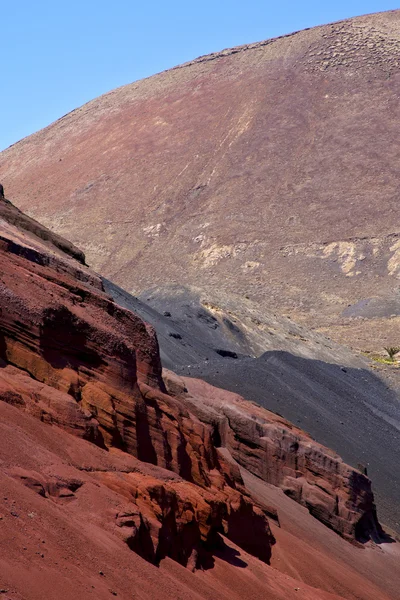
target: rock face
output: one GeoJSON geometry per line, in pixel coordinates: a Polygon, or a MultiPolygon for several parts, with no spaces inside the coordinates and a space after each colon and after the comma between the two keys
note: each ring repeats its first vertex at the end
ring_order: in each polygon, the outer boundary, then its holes
{"type": "MultiPolygon", "coordinates": [[[[15,406],[0,401],[0,529],[0,552],[1,556],[0,587],[5,597],[14,600],[38,600],[45,597],[51,600],[86,600],[91,597],[106,600],[114,594],[123,600],[138,596],[144,600],[154,600],[161,597],[171,600],[227,600],[286,600],[294,595],[302,600],[397,600],[399,585],[397,544],[360,548],[346,541],[312,517],[297,503],[285,496],[261,498],[259,503],[279,505],[282,525],[271,519],[270,526],[277,543],[272,548],[271,566],[253,556],[221,534],[214,547],[208,542],[198,542],[202,535],[210,540],[213,527],[218,527],[224,514],[219,513],[221,495],[184,481],[174,473],[140,461],[126,453],[115,450],[107,451],[60,428],[43,423],[15,406]],[[202,521],[209,513],[213,505],[212,522],[202,521]],[[202,570],[191,573],[197,564],[202,570]]],[[[259,487],[270,494],[279,490],[254,477],[259,487]]],[[[245,519],[246,531],[251,532],[251,524],[245,519]]],[[[258,536],[261,523],[256,521],[258,536]]]]}
{"type": "MultiPolygon", "coordinates": [[[[68,257],[52,256],[39,240],[47,237],[45,228],[38,238],[25,237],[27,230],[16,220],[5,225],[2,231],[0,290],[0,399],[48,423],[55,424],[104,448],[117,448],[144,461],[175,472],[188,482],[179,489],[127,475],[125,482],[105,478],[105,483],[136,499],[147,496],[151,519],[146,519],[139,510],[136,516],[145,519],[140,527],[135,520],[137,530],[129,537],[129,544],[140,550],[143,536],[148,536],[147,547],[152,539],[160,539],[147,557],[156,563],[165,556],[173,556],[186,564],[194,552],[198,553],[200,543],[211,549],[217,544],[220,531],[233,538],[265,561],[269,560],[272,538],[265,512],[247,498],[240,477],[233,477],[228,465],[222,465],[212,442],[210,428],[191,415],[183,404],[165,393],[156,337],[153,330],[132,313],[117,306],[102,292],[99,279],[84,268],[71,264],[68,257]],[[248,536],[241,540],[237,525],[238,520],[249,525],[243,528],[248,536]],[[200,488],[212,488],[211,494],[200,488]],[[182,543],[187,539],[190,551],[182,543]]],[[[34,484],[41,493],[50,486],[39,480],[34,484]]],[[[197,558],[190,561],[195,567],[197,558]]]]}
{"type": "Polygon", "coordinates": [[[268,564],[271,556],[271,548],[275,540],[271,533],[264,511],[239,492],[232,489],[220,494],[217,490],[206,490],[182,481],[164,482],[154,478],[135,474],[116,475],[108,473],[99,475],[99,481],[135,502],[136,509],[118,513],[116,517],[116,525],[122,528],[126,542],[129,547],[151,563],[159,565],[162,559],[169,557],[181,564],[192,569],[207,568],[213,552],[223,545],[221,533],[240,547],[268,564]]]}
{"type": "Polygon", "coordinates": [[[183,395],[190,410],[204,422],[209,423],[213,428],[213,438],[216,445],[225,450],[243,467],[266,482],[283,489],[286,494],[304,506],[318,519],[348,539],[364,541],[370,537],[378,541],[383,533],[377,521],[373,496],[368,477],[345,464],[338,455],[314,441],[306,434],[282,418],[230,392],[216,388],[203,381],[185,377],[181,378],[166,370],[164,377],[168,388],[172,394],[183,395]]]}
{"type": "MultiPolygon", "coordinates": [[[[232,489],[225,493],[194,486],[178,477],[168,479],[162,469],[152,473],[146,473],[146,468],[139,471],[135,464],[135,471],[100,470],[94,473],[93,479],[125,499],[125,508],[115,513],[113,524],[120,529],[120,536],[130,549],[152,564],[159,566],[161,561],[168,557],[193,571],[208,567],[214,551],[223,547],[222,534],[248,552],[266,563],[270,562],[271,548],[275,541],[263,510],[239,492],[232,489]]],[[[76,498],[76,493],[85,484],[82,479],[55,476],[47,477],[35,471],[29,471],[16,467],[7,472],[10,476],[44,498],[63,504],[76,498]]]]}
{"type": "Polygon", "coordinates": [[[400,239],[396,223],[398,178],[397,141],[400,136],[398,114],[400,43],[400,11],[360,17],[225,51],[203,57],[169,71],[113,91],[68,114],[54,124],[12,146],[0,155],[0,178],[19,207],[83,248],[93,268],[135,294],[159,284],[197,285],[212,301],[216,287],[228,298],[233,292],[254,301],[254,306],[283,312],[313,328],[320,328],[339,341],[366,350],[380,350],[386,345],[396,345],[400,314],[398,290],[400,239]]]}
{"type": "Polygon", "coordinates": [[[2,199],[0,206],[0,218],[9,225],[13,225],[27,234],[32,234],[51,248],[60,250],[67,255],[75,259],[84,265],[85,258],[83,252],[75,246],[60,236],[42,226],[36,221],[20,211],[19,209],[6,199],[4,197],[4,188],[0,183],[0,196],[2,199]]]}
{"type": "MultiPolygon", "coordinates": [[[[222,445],[229,449],[236,460],[271,483],[282,486],[296,500],[306,504],[312,513],[344,536],[355,539],[370,538],[377,527],[370,482],[360,474],[306,440],[291,432],[288,424],[269,425],[270,414],[252,405],[251,410],[259,413],[258,421],[237,421],[232,432],[226,424],[232,421],[228,404],[212,405],[210,400],[217,392],[209,387],[200,409],[181,394],[167,395],[162,376],[157,341],[153,330],[132,313],[116,305],[102,292],[99,280],[84,267],[75,267],[68,256],[50,255],[40,244],[44,234],[29,240],[20,238],[28,231],[15,220],[4,225],[0,298],[1,335],[0,340],[0,393],[3,400],[28,412],[46,422],[54,423],[104,448],[118,448],[142,460],[175,472],[187,481],[205,488],[215,488],[222,495],[221,506],[209,508],[205,522],[211,522],[213,512],[218,513],[216,531],[220,530],[224,520],[227,535],[237,536],[244,527],[236,528],[236,510],[255,519],[261,518],[244,498],[240,476],[233,477],[229,464],[216,449],[216,440],[225,440],[222,445]]],[[[155,497],[173,497],[172,491],[163,489],[155,497]]],[[[178,505],[182,500],[180,495],[173,500],[178,505]]],[[[244,541],[245,547],[251,547],[251,541],[244,541]]]]}

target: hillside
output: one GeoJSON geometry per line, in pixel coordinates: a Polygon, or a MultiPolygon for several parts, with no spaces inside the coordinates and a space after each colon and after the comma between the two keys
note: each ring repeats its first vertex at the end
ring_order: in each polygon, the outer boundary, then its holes
{"type": "Polygon", "coordinates": [[[400,10],[360,17],[205,56],[145,80],[122,87],[96,99],[0,153],[0,178],[7,192],[23,210],[83,249],[90,265],[128,291],[139,294],[152,287],[174,283],[185,286],[198,286],[212,303],[216,288],[228,304],[232,292],[253,303],[256,308],[276,310],[355,348],[376,351],[399,342],[400,301],[398,292],[400,244],[398,214],[398,182],[400,10]]]}

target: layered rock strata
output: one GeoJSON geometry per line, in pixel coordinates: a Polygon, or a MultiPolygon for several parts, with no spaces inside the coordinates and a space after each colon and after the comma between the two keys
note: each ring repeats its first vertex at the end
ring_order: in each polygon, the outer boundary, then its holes
{"type": "MultiPolygon", "coordinates": [[[[221,543],[220,533],[224,534],[264,561],[268,561],[274,539],[270,531],[266,511],[251,500],[246,493],[240,475],[220,460],[211,438],[211,428],[192,415],[181,402],[167,394],[162,380],[158,346],[154,331],[133,314],[115,305],[102,291],[98,278],[75,262],[42,244],[46,231],[38,237],[16,223],[2,222],[0,256],[2,267],[0,279],[0,399],[31,414],[44,422],[56,425],[103,448],[123,451],[147,462],[177,473],[182,479],[170,483],[140,474],[100,474],[102,482],[128,498],[135,508],[118,517],[118,523],[128,534],[126,540],[130,547],[157,564],[165,555],[195,568],[221,543]]],[[[55,495],[53,482],[43,481],[33,473],[24,478],[40,495],[55,495]]]]}
{"type": "MultiPolygon", "coordinates": [[[[62,249],[62,244],[47,244],[52,235],[36,223],[38,231],[27,228],[16,219],[0,221],[0,259],[2,267],[0,278],[0,398],[46,422],[57,425],[108,450],[123,452],[177,474],[171,482],[143,475],[107,473],[97,474],[103,483],[125,496],[134,507],[117,516],[118,524],[124,531],[128,545],[156,564],[166,555],[194,569],[219,545],[221,533],[257,557],[268,562],[274,540],[269,527],[267,515],[275,515],[271,508],[256,503],[248,496],[239,472],[231,457],[271,483],[281,486],[296,500],[306,505],[315,516],[348,539],[368,539],[378,529],[369,480],[296,429],[252,404],[237,399],[231,404],[215,400],[222,392],[210,387],[197,386],[194,394],[189,395],[178,385],[168,393],[163,380],[157,341],[154,330],[129,311],[118,306],[104,293],[98,277],[62,249]]],[[[38,480],[35,484],[40,493],[50,493],[51,484],[38,480]]]]}
{"type": "Polygon", "coordinates": [[[243,467],[266,482],[283,489],[286,494],[307,508],[315,517],[347,539],[363,541],[371,538],[379,541],[383,533],[378,521],[370,481],[366,475],[344,463],[337,454],[314,441],[305,433],[281,417],[233,393],[216,388],[201,380],[178,377],[170,371],[164,370],[164,379],[170,392],[184,398],[189,409],[204,422],[212,426],[214,443],[226,451],[243,467]]]}

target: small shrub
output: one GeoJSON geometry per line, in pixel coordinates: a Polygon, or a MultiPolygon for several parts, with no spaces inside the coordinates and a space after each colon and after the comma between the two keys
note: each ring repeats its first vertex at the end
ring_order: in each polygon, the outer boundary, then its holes
{"type": "Polygon", "coordinates": [[[394,356],[400,352],[400,347],[385,347],[384,349],[387,353],[389,357],[389,358],[393,363],[394,359],[394,356]]]}

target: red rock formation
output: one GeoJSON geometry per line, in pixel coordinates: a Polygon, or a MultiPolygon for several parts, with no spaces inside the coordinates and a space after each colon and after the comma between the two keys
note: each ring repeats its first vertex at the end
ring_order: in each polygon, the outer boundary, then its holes
{"type": "MultiPolygon", "coordinates": [[[[1,199],[0,206],[0,218],[9,224],[15,226],[20,230],[39,238],[42,243],[44,242],[48,247],[60,250],[67,255],[75,259],[80,263],[85,264],[85,257],[82,251],[65,239],[55,233],[44,227],[39,223],[22,212],[4,197],[3,185],[0,185],[0,195],[1,199]]],[[[23,251],[21,247],[19,251],[23,251]]]]}
{"type": "MultiPolygon", "coordinates": [[[[388,584],[380,592],[378,570],[394,573],[391,562],[376,555],[378,567],[367,576],[369,590],[362,596],[360,551],[331,532],[340,551],[328,559],[317,550],[315,559],[340,562],[340,552],[348,546],[357,565],[355,572],[341,562],[334,575],[318,583],[318,590],[268,567],[279,521],[268,500],[248,494],[236,461],[292,493],[301,504],[305,498],[316,516],[346,536],[358,536],[353,523],[362,516],[363,508],[343,474],[354,472],[291,425],[249,403],[197,382],[168,377],[169,394],[162,378],[155,333],[133,314],[117,306],[106,296],[96,275],[52,244],[22,227],[0,221],[1,244],[0,249],[0,479],[2,490],[0,513],[0,588],[9,590],[11,599],[37,600],[44,595],[50,599],[108,598],[111,593],[127,599],[138,589],[142,598],[162,597],[206,600],[231,598],[284,600],[294,593],[305,600],[338,599],[337,586],[347,599],[389,600],[394,597],[388,584]],[[328,521],[327,510],[334,488],[339,496],[340,513],[328,521]],[[205,569],[201,585],[190,570],[205,569]],[[302,497],[295,485],[301,481],[302,497]],[[348,514],[344,514],[342,501],[347,504],[348,514]],[[323,487],[328,497],[318,495],[323,487]],[[300,445],[294,452],[293,439],[300,445]]],[[[278,557],[288,556],[287,572],[293,560],[285,541],[286,530],[280,536],[283,541],[278,557]]],[[[363,515],[369,518],[369,482],[364,478],[366,504],[363,515]]],[[[300,577],[307,579],[310,568],[303,564],[300,577]]]]}
{"type": "MultiPolygon", "coordinates": [[[[168,555],[186,564],[194,553],[199,554],[201,544],[207,549],[218,545],[219,533],[224,533],[263,560],[268,561],[273,540],[265,513],[246,497],[241,478],[231,474],[229,464],[222,467],[211,439],[211,429],[189,413],[182,403],[165,393],[156,337],[153,330],[133,314],[117,306],[102,292],[94,274],[89,279],[78,267],[59,255],[50,263],[47,251],[34,239],[34,254],[29,254],[31,239],[21,238],[23,227],[15,229],[16,219],[4,234],[0,254],[3,268],[0,277],[0,358],[3,367],[0,371],[0,399],[22,409],[45,422],[55,424],[104,448],[118,448],[142,460],[176,472],[188,482],[177,489],[157,481],[126,475],[125,480],[108,477],[104,482],[135,500],[148,497],[145,511],[136,511],[141,524],[129,538],[129,544],[141,552],[142,537],[146,534],[153,547],[150,559],[155,562],[168,555]],[[238,530],[238,520],[244,525],[244,535],[238,530]],[[200,488],[214,489],[212,493],[200,488]],[[189,551],[182,541],[187,540],[189,551]],[[193,528],[198,533],[189,535],[193,528]]],[[[29,476],[26,480],[42,493],[50,485],[29,476]]],[[[191,558],[192,567],[202,559],[191,558]]]]}
{"type": "MultiPolygon", "coordinates": [[[[23,219],[20,227],[17,214],[2,229],[0,292],[0,357],[4,367],[0,372],[0,393],[2,399],[49,423],[54,423],[105,448],[118,448],[142,460],[175,472],[187,481],[215,491],[214,501],[203,491],[193,505],[202,504],[197,523],[203,544],[220,531],[256,555],[268,560],[272,540],[266,518],[267,507],[254,507],[247,497],[240,475],[231,468],[229,456],[216,449],[217,444],[226,447],[238,462],[270,483],[280,486],[297,501],[307,506],[312,514],[349,539],[370,538],[377,526],[369,480],[287,423],[255,406],[198,383],[193,397],[167,394],[162,377],[157,341],[153,330],[132,313],[116,305],[104,294],[97,276],[60,251],[62,243],[48,247],[41,242],[51,238],[51,234],[27,228],[23,219]]],[[[184,487],[180,491],[156,487],[155,506],[160,498],[169,498],[179,514],[185,502],[184,487]]],[[[188,523],[175,515],[171,526],[180,536],[188,523]]],[[[134,497],[143,486],[128,478],[123,484],[134,497]]],[[[146,526],[150,539],[159,536],[153,526],[146,526]]],[[[140,527],[132,542],[144,532],[140,527]]],[[[166,551],[154,549],[154,557],[166,551]]],[[[7,215],[14,209],[6,203],[7,215]]],[[[170,506],[167,514],[175,514],[170,506]]]]}
{"type": "Polygon", "coordinates": [[[377,520],[370,480],[363,474],[344,463],[338,455],[313,440],[306,434],[281,417],[245,400],[236,394],[216,388],[203,381],[189,378],[179,378],[171,372],[164,371],[164,379],[170,392],[184,398],[188,408],[203,421],[210,424],[214,431],[213,437],[221,447],[227,449],[238,463],[268,483],[282,488],[286,494],[307,508],[311,514],[346,538],[352,540],[380,539],[382,531],[377,520]]]}
{"type": "Polygon", "coordinates": [[[122,600],[142,599],[191,600],[286,600],[295,596],[301,600],[397,600],[399,584],[397,544],[361,549],[347,542],[309,515],[305,509],[256,477],[258,489],[253,492],[261,501],[278,505],[283,516],[281,527],[271,520],[271,527],[278,542],[273,548],[271,563],[274,568],[255,558],[223,536],[213,556],[200,543],[203,570],[191,573],[196,554],[193,550],[193,528],[187,527],[192,507],[183,513],[179,508],[180,499],[190,491],[187,501],[196,509],[205,507],[209,492],[184,481],[176,474],[139,461],[126,453],[116,450],[108,451],[39,420],[11,405],[0,401],[0,589],[9,590],[2,595],[13,600],[86,600],[92,598],[107,600],[113,591],[122,600]],[[132,551],[138,522],[146,527],[143,537],[151,551],[159,551],[157,531],[174,531],[174,519],[180,532],[169,540],[174,552],[178,538],[180,546],[178,561],[191,556],[186,569],[168,557],[157,567],[132,551]],[[164,492],[170,502],[170,491],[178,500],[178,507],[156,504],[164,492]],[[261,499],[263,491],[274,496],[261,499]],[[134,498],[130,492],[138,488],[134,498]]]}
{"type": "Polygon", "coordinates": [[[206,490],[183,481],[165,482],[136,473],[118,474],[108,472],[97,474],[99,481],[134,502],[135,506],[133,511],[117,513],[117,525],[123,529],[126,541],[130,548],[154,564],[159,564],[161,560],[167,556],[192,569],[207,566],[211,558],[211,552],[221,547],[222,541],[220,533],[251,554],[269,564],[271,554],[271,547],[274,542],[264,511],[238,491],[226,487],[222,492],[217,490],[206,490]]]}

